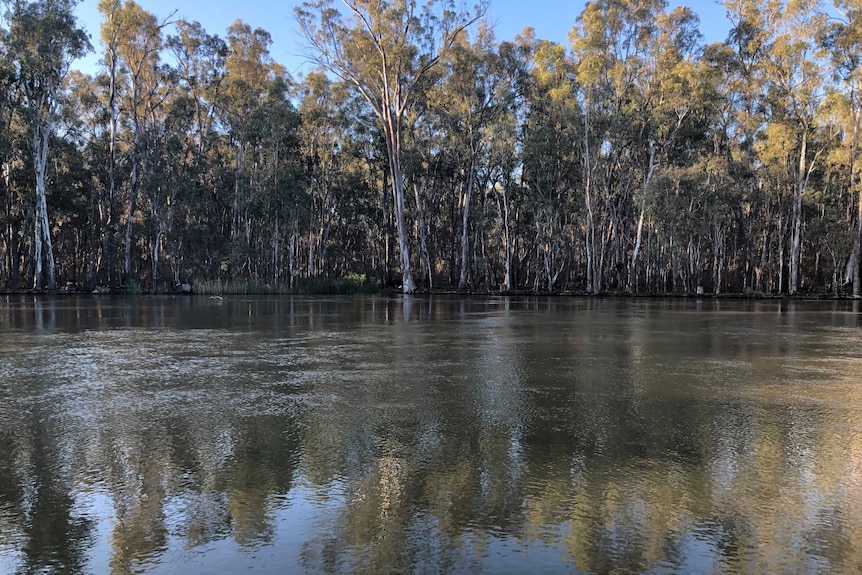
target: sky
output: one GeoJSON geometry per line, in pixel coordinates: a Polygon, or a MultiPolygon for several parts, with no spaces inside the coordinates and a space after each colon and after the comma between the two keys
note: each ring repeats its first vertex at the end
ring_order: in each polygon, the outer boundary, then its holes
{"type": "MultiPolygon", "coordinates": [[[[163,19],[175,12],[174,18],[200,22],[207,32],[224,37],[230,24],[237,19],[241,19],[253,28],[263,28],[271,34],[273,41],[269,52],[273,60],[285,66],[294,77],[305,69],[305,63],[301,55],[300,39],[292,8],[302,2],[298,0],[275,1],[271,0],[135,0],[146,10],[163,19]]],[[[538,38],[566,44],[569,33],[586,4],[586,0],[491,0],[488,18],[495,26],[497,41],[511,40],[527,26],[533,27],[538,38]]],[[[688,5],[697,13],[701,21],[700,29],[707,43],[724,40],[730,27],[720,0],[669,0],[669,6],[688,5]]],[[[82,0],[77,9],[78,22],[89,32],[95,51],[72,66],[88,73],[96,73],[101,52],[99,34],[102,18],[97,9],[98,0],[82,0]]]]}

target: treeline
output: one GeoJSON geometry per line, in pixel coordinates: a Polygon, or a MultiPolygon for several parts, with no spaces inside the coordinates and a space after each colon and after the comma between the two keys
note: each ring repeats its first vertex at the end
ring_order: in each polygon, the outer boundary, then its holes
{"type": "Polygon", "coordinates": [[[131,0],[101,0],[101,33],[95,49],[75,20],[72,0],[9,0],[0,29],[0,162],[3,199],[0,236],[0,289],[88,289],[171,291],[185,284],[273,290],[352,277],[409,290],[429,288],[637,293],[862,294],[862,216],[859,143],[862,124],[862,9],[858,2],[726,0],[731,27],[725,42],[704,45],[696,15],[688,8],[669,9],[665,0],[597,0],[586,4],[565,46],[536,38],[529,28],[512,41],[499,41],[485,19],[486,4],[469,13],[439,0],[422,9],[405,0],[348,0],[339,12],[327,1],[308,2],[295,12],[309,60],[320,67],[296,80],[271,58],[269,33],[236,21],[221,38],[198,24],[153,14],[131,0]],[[74,60],[93,48],[104,56],[95,77],[70,69],[74,60]]]}

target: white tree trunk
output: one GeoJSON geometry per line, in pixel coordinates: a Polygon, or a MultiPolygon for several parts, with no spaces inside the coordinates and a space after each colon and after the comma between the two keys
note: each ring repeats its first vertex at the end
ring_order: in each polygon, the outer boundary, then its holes
{"type": "MultiPolygon", "coordinates": [[[[853,271],[852,275],[853,287],[853,297],[857,298],[862,297],[862,188],[856,194],[857,209],[855,231],[853,240],[852,259],[853,271]]],[[[850,158],[851,164],[850,189],[858,188],[859,175],[856,157],[859,148],[860,130],[862,126],[862,107],[858,103],[854,92],[851,96],[851,102],[855,105],[853,137],[850,158]]]]}
{"type": "Polygon", "coordinates": [[[152,292],[156,294],[158,282],[160,281],[160,260],[163,232],[160,228],[155,234],[152,258],[152,292]]]}
{"type": "Polygon", "coordinates": [[[400,162],[400,153],[401,149],[399,121],[389,112],[384,118],[384,127],[388,141],[387,150],[390,168],[393,199],[393,205],[399,249],[402,274],[402,293],[407,294],[412,294],[416,288],[412,272],[410,258],[409,239],[405,221],[405,199],[403,174],[400,162]]]}
{"type": "Polygon", "coordinates": [[[235,153],[235,164],[234,168],[235,172],[234,193],[232,205],[231,234],[231,239],[237,239],[239,232],[241,219],[240,212],[240,195],[241,191],[240,176],[244,161],[244,148],[241,142],[237,142],[235,153]]]}
{"type": "Polygon", "coordinates": [[[503,224],[503,236],[505,248],[505,270],[503,291],[509,291],[512,289],[511,274],[511,267],[512,251],[509,224],[509,212],[507,188],[504,185],[502,195],[503,213],[504,219],[503,224]]]}
{"type": "MultiPolygon", "coordinates": [[[[108,58],[109,62],[109,111],[110,115],[109,130],[109,174],[108,205],[105,229],[104,248],[107,258],[109,268],[108,273],[109,286],[112,290],[116,283],[115,256],[114,251],[115,247],[114,222],[115,218],[114,209],[114,198],[116,191],[116,163],[117,129],[119,118],[119,111],[117,103],[117,56],[115,47],[109,46],[108,58]]],[[[94,277],[94,282],[98,281],[94,277]]]]}
{"type": "Polygon", "coordinates": [[[857,217],[853,255],[853,296],[857,298],[862,297],[862,189],[857,194],[857,217]]]}
{"type": "Polygon", "coordinates": [[[48,274],[47,289],[56,289],[56,275],[55,264],[50,233],[50,225],[48,217],[46,196],[45,177],[49,140],[52,129],[51,119],[41,122],[34,131],[33,142],[33,155],[36,184],[35,244],[36,270],[34,280],[34,286],[37,290],[42,288],[42,281],[43,265],[42,260],[43,252],[48,274]]]}
{"type": "Polygon", "coordinates": [[[428,290],[433,289],[432,267],[430,257],[427,246],[424,210],[422,202],[422,194],[420,193],[419,186],[414,183],[414,192],[417,210],[422,259],[425,261],[428,279],[428,290]]]}
{"type": "Polygon", "coordinates": [[[461,261],[459,283],[459,290],[463,289],[467,286],[468,276],[469,250],[469,221],[471,200],[474,186],[474,163],[471,161],[467,178],[467,184],[466,191],[461,195],[462,214],[461,253],[461,261]]]}
{"type": "Polygon", "coordinates": [[[279,275],[279,220],[278,215],[276,215],[273,227],[273,235],[271,247],[272,249],[272,262],[273,270],[272,275],[274,283],[278,281],[279,275]]]}
{"type": "Polygon", "coordinates": [[[589,132],[590,112],[589,98],[585,104],[584,122],[583,153],[584,179],[584,198],[587,215],[587,226],[585,242],[587,264],[586,293],[596,294],[601,292],[601,268],[597,269],[595,255],[595,222],[592,197],[592,168],[590,152],[589,132]]]}
{"type": "Polygon", "coordinates": [[[807,129],[803,128],[802,138],[796,185],[794,189],[793,218],[793,230],[790,259],[789,274],[789,295],[796,295],[799,287],[799,272],[801,255],[802,233],[802,198],[805,187],[807,175],[807,129]]]}
{"type": "MultiPolygon", "coordinates": [[[[138,162],[134,158],[131,172],[128,207],[126,218],[125,238],[124,247],[124,278],[126,282],[131,281],[131,250],[132,236],[133,220],[136,207],[136,201],[139,176],[138,162]]],[[[133,153],[133,158],[137,155],[133,153]]]]}
{"type": "Polygon", "coordinates": [[[645,212],[646,197],[650,183],[656,167],[655,158],[655,141],[650,141],[650,153],[648,170],[643,185],[641,203],[636,235],[636,239],[631,261],[629,283],[629,290],[632,294],[637,292],[637,266],[638,258],[642,243],[642,235],[645,212]]]}

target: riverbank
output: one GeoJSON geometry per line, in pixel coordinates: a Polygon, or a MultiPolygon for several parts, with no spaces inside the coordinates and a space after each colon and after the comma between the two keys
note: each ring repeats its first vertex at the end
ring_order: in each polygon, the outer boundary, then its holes
{"type": "MultiPolygon", "coordinates": [[[[217,282],[206,282],[190,284],[191,289],[178,289],[174,291],[153,291],[144,289],[119,287],[112,289],[100,286],[92,290],[81,287],[67,287],[55,290],[36,289],[8,290],[0,289],[0,295],[193,295],[221,296],[232,295],[253,295],[257,296],[272,295],[347,295],[372,294],[394,296],[403,295],[400,289],[392,287],[381,288],[377,283],[346,278],[339,280],[326,280],[306,279],[298,281],[293,286],[275,285],[251,281],[221,283],[217,282]]],[[[551,297],[640,298],[726,299],[763,300],[799,300],[828,301],[857,300],[861,299],[850,294],[804,293],[794,295],[753,292],[702,293],[649,292],[645,293],[615,292],[611,291],[598,294],[575,290],[538,291],[528,290],[480,290],[472,289],[460,290],[454,287],[444,287],[431,289],[417,289],[413,295],[422,296],[435,295],[475,297],[551,297]]]]}

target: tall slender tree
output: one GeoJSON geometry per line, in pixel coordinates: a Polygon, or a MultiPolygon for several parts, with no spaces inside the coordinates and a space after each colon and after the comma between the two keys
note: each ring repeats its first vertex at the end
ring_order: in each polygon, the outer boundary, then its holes
{"type": "Polygon", "coordinates": [[[130,171],[124,240],[124,281],[132,280],[132,263],[133,225],[142,183],[147,175],[147,160],[145,152],[147,122],[153,118],[153,113],[164,101],[162,91],[165,78],[163,69],[160,65],[160,54],[163,47],[163,29],[169,24],[169,19],[161,20],[132,0],[127,0],[123,5],[107,5],[106,37],[117,45],[109,50],[121,70],[124,83],[120,94],[125,112],[132,129],[130,151],[130,171]]]}
{"type": "Polygon", "coordinates": [[[301,32],[307,42],[307,57],[356,88],[372,107],[385,137],[402,271],[402,291],[411,294],[416,288],[412,272],[408,233],[405,221],[405,190],[402,163],[402,141],[407,113],[422,90],[426,88],[442,54],[450,50],[463,30],[483,15],[487,7],[487,0],[482,0],[473,12],[457,10],[451,0],[429,2],[424,9],[418,9],[415,0],[343,0],[350,16],[347,22],[328,0],[315,0],[295,9],[301,32]]]}
{"type": "Polygon", "coordinates": [[[833,0],[836,16],[823,27],[819,42],[828,50],[836,83],[832,89],[843,103],[844,115],[846,181],[849,201],[856,204],[854,211],[851,204],[849,228],[852,240],[852,252],[847,265],[845,281],[852,282],[852,293],[854,297],[862,297],[862,157],[862,62],[862,4],[852,0],[833,0]]]}
{"type": "Polygon", "coordinates": [[[86,53],[90,48],[86,33],[78,27],[74,12],[75,2],[70,0],[39,0],[35,2],[17,0],[9,4],[9,28],[4,41],[11,56],[22,104],[21,110],[26,120],[30,137],[30,153],[35,174],[35,231],[34,236],[35,256],[34,288],[56,289],[57,285],[55,261],[51,239],[51,228],[48,213],[46,185],[49,145],[59,111],[62,84],[72,62],[86,53]],[[47,266],[47,283],[43,285],[43,264],[47,266]]]}

